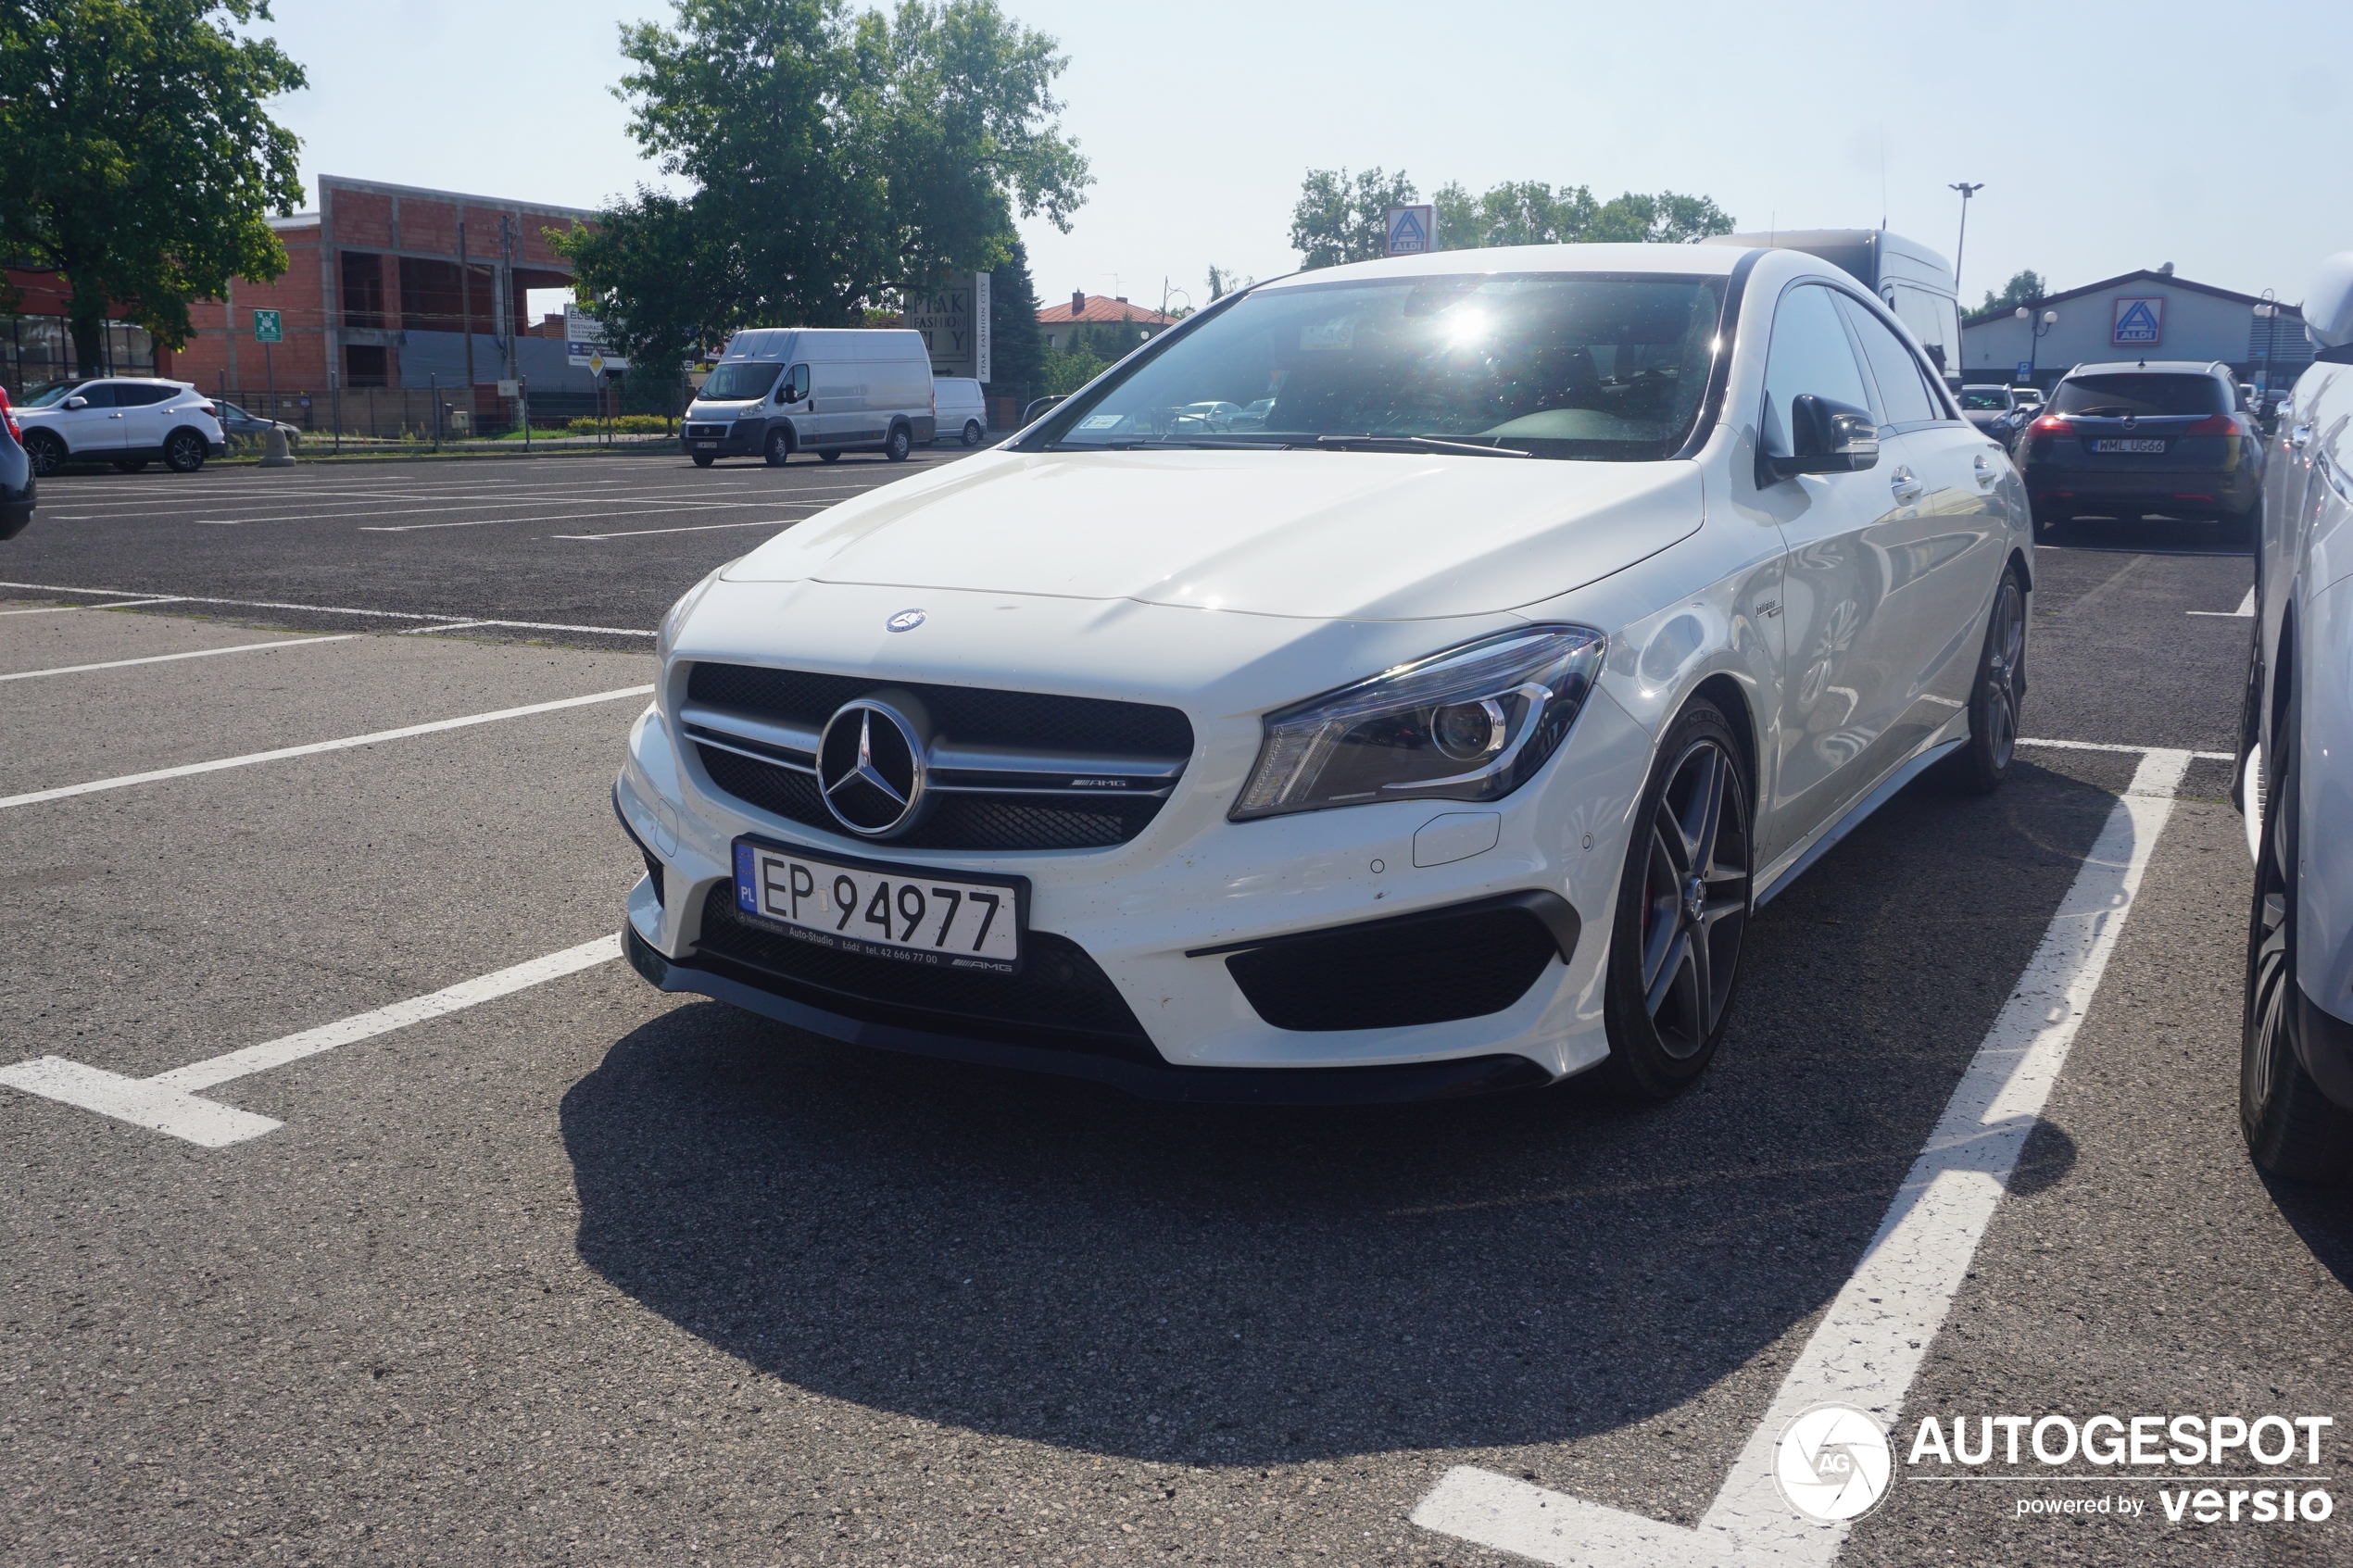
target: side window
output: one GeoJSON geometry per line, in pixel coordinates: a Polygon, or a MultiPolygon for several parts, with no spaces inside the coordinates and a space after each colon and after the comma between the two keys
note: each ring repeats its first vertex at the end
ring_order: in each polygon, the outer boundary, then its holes
{"type": "Polygon", "coordinates": [[[779,403],[796,403],[807,398],[810,389],[810,369],[805,363],[791,367],[780,384],[775,398],[779,403]]]}
{"type": "Polygon", "coordinates": [[[113,383],[100,383],[83,386],[70,395],[77,395],[84,399],[89,408],[109,408],[117,407],[117,388],[113,383]]]}
{"type": "Polygon", "coordinates": [[[167,384],[118,383],[117,406],[127,408],[151,406],[170,401],[178,391],[177,387],[167,384]]]}
{"type": "Polygon", "coordinates": [[[1809,284],[1793,288],[1783,295],[1774,319],[1766,371],[1765,401],[1760,423],[1764,451],[1772,456],[1791,456],[1789,408],[1794,396],[1808,394],[1861,409],[1871,406],[1845,330],[1828,287],[1809,284]]]}
{"type": "Polygon", "coordinates": [[[1893,285],[1888,304],[1892,312],[1922,343],[1938,375],[1958,364],[1957,356],[1949,351],[1954,335],[1951,325],[1957,315],[1953,303],[1944,297],[1912,286],[1899,283],[1893,285]]]}
{"type": "Polygon", "coordinates": [[[1886,423],[1898,426],[1928,422],[1943,417],[1928,389],[1917,360],[1902,341],[1868,309],[1854,300],[1843,298],[1840,302],[1860,343],[1881,394],[1881,408],[1886,423]]]}

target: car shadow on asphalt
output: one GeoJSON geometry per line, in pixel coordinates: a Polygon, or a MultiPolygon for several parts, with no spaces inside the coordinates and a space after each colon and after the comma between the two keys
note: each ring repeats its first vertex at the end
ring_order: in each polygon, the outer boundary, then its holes
{"type": "MultiPolygon", "coordinates": [[[[1732,1035],[1701,1085],[1668,1106],[1629,1107],[1583,1079],[1549,1090],[1436,1106],[1321,1111],[1159,1106],[1086,1085],[840,1047],[714,1003],[674,1009],[620,1040],[560,1108],[581,1206],[578,1254],[622,1292],[719,1348],[808,1390],[933,1422],[1132,1459],[1225,1465],[1560,1441],[1670,1409],[1740,1369],[1825,1304],[1853,1269],[1959,1075],[2011,989],[2114,801],[2107,789],[2020,762],[2002,793],[1976,799],[1918,785],[1890,804],[1755,921],[1732,1035]]],[[[2030,1143],[2020,1184],[2064,1181],[2074,1146],[2048,1124],[2030,1143]]]]}

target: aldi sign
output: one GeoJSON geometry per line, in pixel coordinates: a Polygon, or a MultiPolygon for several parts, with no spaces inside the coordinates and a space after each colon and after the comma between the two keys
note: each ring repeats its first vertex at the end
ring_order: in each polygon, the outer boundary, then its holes
{"type": "Polygon", "coordinates": [[[1390,207],[1384,213],[1385,255],[1390,257],[1428,254],[1435,249],[1436,218],[1434,205],[1414,205],[1390,207]]]}
{"type": "Polygon", "coordinates": [[[2113,303],[2111,345],[2117,347],[2146,348],[2158,346],[2162,342],[2162,320],[2165,303],[2164,296],[2118,297],[2113,303]]]}

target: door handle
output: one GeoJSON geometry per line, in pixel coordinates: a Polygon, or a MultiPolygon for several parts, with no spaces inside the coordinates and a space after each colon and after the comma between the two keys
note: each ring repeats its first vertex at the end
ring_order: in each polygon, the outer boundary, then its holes
{"type": "Polygon", "coordinates": [[[1898,469],[1891,477],[1891,488],[1894,495],[1900,500],[1908,502],[1919,497],[1925,491],[1925,483],[1906,469],[1898,469]]]}
{"type": "Polygon", "coordinates": [[[1991,484],[1998,479],[1998,470],[1986,457],[1981,454],[1974,459],[1973,468],[1975,479],[1982,484],[1991,484]]]}
{"type": "Polygon", "coordinates": [[[2305,448],[2311,442],[2313,428],[2309,422],[2293,427],[2290,438],[2292,445],[2298,450],[2305,448]]]}

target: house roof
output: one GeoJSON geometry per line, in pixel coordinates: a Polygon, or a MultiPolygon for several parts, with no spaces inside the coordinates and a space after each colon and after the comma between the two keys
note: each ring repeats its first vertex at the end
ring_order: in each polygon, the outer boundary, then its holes
{"type": "Polygon", "coordinates": [[[1040,325],[1057,325],[1074,322],[1114,324],[1125,321],[1149,326],[1167,326],[1176,324],[1178,318],[1109,296],[1090,295],[1084,296],[1084,309],[1074,309],[1074,302],[1067,301],[1038,310],[1038,319],[1040,325]]]}
{"type": "MultiPolygon", "coordinates": [[[[2301,321],[2300,306],[2281,302],[2267,302],[2259,297],[2195,282],[2174,274],[2143,269],[2069,290],[2052,294],[2032,303],[2040,307],[2103,292],[2120,285],[2145,282],[2185,289],[2251,307],[2266,303],[2277,303],[2284,317],[2301,321]]],[[[2013,315],[2016,307],[2007,306],[1989,311],[1981,311],[1964,317],[1964,327],[1988,323],[2013,315]]]]}

